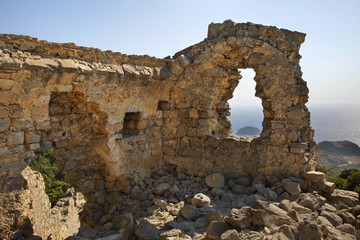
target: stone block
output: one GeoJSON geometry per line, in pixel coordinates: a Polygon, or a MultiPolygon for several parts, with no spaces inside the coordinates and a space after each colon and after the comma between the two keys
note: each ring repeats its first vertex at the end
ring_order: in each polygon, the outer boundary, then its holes
{"type": "Polygon", "coordinates": [[[9,153],[9,151],[7,147],[5,146],[3,147],[1,147],[0,150],[0,155],[5,155],[9,153]]]}
{"type": "Polygon", "coordinates": [[[189,111],[189,117],[194,119],[199,117],[197,109],[193,108],[192,107],[189,111]]]}
{"type": "Polygon", "coordinates": [[[0,119],[0,133],[3,132],[5,132],[9,130],[10,125],[10,121],[8,120],[6,120],[0,119]]]}
{"type": "Polygon", "coordinates": [[[191,61],[191,60],[187,58],[187,57],[182,54],[176,59],[178,61],[181,66],[181,67],[185,68],[190,65],[191,61]]]}
{"type": "Polygon", "coordinates": [[[41,136],[40,135],[33,132],[26,132],[25,135],[25,141],[27,144],[36,143],[40,142],[41,138],[41,136]]]}
{"type": "Polygon", "coordinates": [[[305,143],[293,143],[291,144],[290,145],[290,151],[291,153],[300,154],[305,152],[308,147],[309,146],[305,143]]]}
{"type": "Polygon", "coordinates": [[[197,129],[196,130],[196,134],[198,137],[211,136],[212,132],[211,134],[211,128],[209,127],[202,127],[197,129]]]}
{"type": "Polygon", "coordinates": [[[323,182],[325,181],[325,174],[323,172],[313,171],[308,171],[310,172],[306,172],[302,174],[303,177],[308,180],[314,183],[323,182]]]}
{"type": "Polygon", "coordinates": [[[74,71],[78,70],[79,67],[74,60],[70,59],[58,59],[59,62],[62,69],[69,71],[74,71]]]}
{"type": "Polygon", "coordinates": [[[153,73],[153,77],[154,79],[163,80],[168,78],[172,75],[171,74],[168,68],[164,67],[160,68],[161,67],[155,67],[153,73]]]}
{"type": "Polygon", "coordinates": [[[24,140],[24,132],[11,132],[7,134],[7,144],[8,146],[12,146],[16,145],[23,144],[24,140]]]}
{"type": "Polygon", "coordinates": [[[167,67],[170,71],[171,73],[175,75],[179,75],[183,72],[184,68],[178,63],[174,61],[169,61],[167,65],[167,67]]]}
{"type": "Polygon", "coordinates": [[[6,79],[1,79],[0,77],[0,89],[5,90],[11,90],[16,84],[16,82],[12,80],[6,79]]]}
{"type": "Polygon", "coordinates": [[[59,65],[60,64],[56,61],[52,59],[46,58],[42,58],[40,59],[27,59],[24,64],[25,69],[31,70],[42,69],[46,69],[57,68],[59,65]]]}
{"type": "Polygon", "coordinates": [[[34,143],[32,144],[27,144],[27,149],[32,150],[36,150],[40,148],[40,143],[34,143]]]}
{"type": "Polygon", "coordinates": [[[287,113],[286,115],[288,119],[293,121],[298,120],[299,120],[303,119],[306,115],[305,111],[301,108],[296,108],[292,110],[287,113]]]}

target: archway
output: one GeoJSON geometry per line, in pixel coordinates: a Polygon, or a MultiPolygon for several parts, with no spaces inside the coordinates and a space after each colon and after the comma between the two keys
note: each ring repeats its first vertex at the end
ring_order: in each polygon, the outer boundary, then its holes
{"type": "Polygon", "coordinates": [[[238,69],[242,77],[239,82],[233,93],[233,97],[228,102],[230,106],[230,116],[228,117],[231,121],[233,131],[231,135],[240,136],[247,136],[251,139],[256,136],[260,136],[262,128],[263,115],[262,111],[261,100],[260,98],[255,97],[255,92],[256,82],[254,81],[255,73],[254,69],[238,69]]]}

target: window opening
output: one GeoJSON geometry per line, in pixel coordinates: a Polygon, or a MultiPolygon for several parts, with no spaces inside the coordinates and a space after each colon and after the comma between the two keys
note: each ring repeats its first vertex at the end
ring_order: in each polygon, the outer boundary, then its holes
{"type": "Polygon", "coordinates": [[[233,98],[228,101],[230,108],[230,116],[228,117],[231,121],[233,133],[231,134],[240,137],[244,136],[248,136],[251,140],[253,137],[260,136],[262,129],[262,122],[264,117],[262,110],[261,99],[255,96],[255,91],[256,83],[254,79],[255,75],[255,71],[249,67],[248,69],[239,69],[239,71],[242,76],[237,87],[235,89],[233,94],[233,98]]]}

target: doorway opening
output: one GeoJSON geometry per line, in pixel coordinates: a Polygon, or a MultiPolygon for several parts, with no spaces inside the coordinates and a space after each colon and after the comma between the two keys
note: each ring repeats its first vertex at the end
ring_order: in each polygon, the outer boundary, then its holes
{"type": "Polygon", "coordinates": [[[239,81],[238,85],[235,89],[233,93],[233,98],[228,101],[230,108],[230,114],[229,118],[231,121],[233,133],[231,134],[240,137],[247,136],[251,139],[259,136],[262,131],[262,122],[264,117],[263,112],[263,108],[261,104],[261,99],[255,96],[256,83],[254,79],[255,75],[255,71],[251,68],[245,69],[238,69],[242,77],[239,81]]]}

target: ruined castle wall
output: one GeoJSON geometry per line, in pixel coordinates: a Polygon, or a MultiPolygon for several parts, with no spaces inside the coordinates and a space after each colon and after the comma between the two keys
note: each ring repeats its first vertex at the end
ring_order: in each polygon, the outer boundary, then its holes
{"type": "Polygon", "coordinates": [[[65,171],[68,179],[76,189],[84,194],[88,202],[86,215],[82,224],[95,225],[104,210],[115,204],[118,194],[129,191],[130,182],[135,182],[166,164],[174,166],[179,170],[193,175],[204,175],[214,172],[221,172],[227,176],[248,175],[261,172],[271,181],[290,175],[297,175],[312,168],[314,148],[313,131],[310,127],[310,114],[305,105],[308,98],[308,91],[299,66],[299,49],[305,35],[300,33],[248,23],[239,25],[227,20],[221,24],[211,24],[207,39],[176,54],[173,59],[158,59],[147,56],[130,56],[108,51],[78,47],[73,44],[57,44],[22,36],[0,34],[0,192],[9,193],[23,189],[23,178],[20,172],[27,166],[35,151],[53,147],[61,169],[65,171]],[[238,70],[251,67],[256,73],[256,96],[261,98],[264,116],[261,136],[251,141],[231,136],[231,124],[227,117],[229,113],[228,102],[241,77],[238,70]],[[94,214],[91,209],[97,209],[98,213],[94,214]]]}
{"type": "Polygon", "coordinates": [[[310,127],[310,115],[305,105],[308,97],[308,90],[305,83],[302,79],[299,64],[300,55],[298,53],[300,45],[304,40],[304,34],[255,25],[234,24],[230,22],[210,25],[208,39],[182,52],[192,62],[180,76],[175,85],[175,90],[172,98],[173,108],[169,121],[178,120],[177,132],[171,133],[172,126],[165,123],[164,128],[168,128],[170,133],[164,136],[164,160],[180,167],[190,173],[204,175],[217,171],[233,175],[247,175],[251,173],[262,172],[270,180],[281,178],[285,175],[295,175],[308,169],[315,146],[313,139],[313,131],[310,127]],[[232,131],[230,121],[226,118],[229,114],[229,106],[227,102],[232,96],[233,92],[241,77],[237,71],[245,68],[252,68],[256,73],[256,96],[261,98],[264,113],[263,128],[260,138],[251,141],[244,139],[232,137],[228,137],[232,131]]]}

